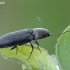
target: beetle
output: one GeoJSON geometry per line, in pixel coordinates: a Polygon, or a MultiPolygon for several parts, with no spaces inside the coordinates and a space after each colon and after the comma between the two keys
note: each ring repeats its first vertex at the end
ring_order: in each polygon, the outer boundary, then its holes
{"type": "Polygon", "coordinates": [[[0,48],[6,48],[12,46],[13,46],[11,49],[11,50],[17,47],[17,45],[22,45],[23,44],[30,43],[32,48],[32,50],[28,59],[29,59],[32,53],[34,48],[32,43],[31,42],[32,40],[36,40],[35,41],[38,46],[37,46],[40,51],[39,46],[39,42],[38,44],[37,39],[41,39],[47,37],[52,36],[47,29],[43,28],[32,28],[34,29],[27,28],[29,29],[25,29],[13,32],[8,33],[0,37],[0,48]]]}
{"type": "MultiPolygon", "coordinates": [[[[30,43],[31,44],[32,50],[29,57],[27,60],[31,57],[31,54],[32,54],[33,50],[34,49],[33,44],[30,42],[34,40],[37,45],[38,49],[40,50],[39,48],[39,43],[37,42],[37,39],[42,39],[42,38],[45,38],[50,36],[54,36],[52,34],[50,34],[50,32],[46,29],[45,28],[33,28],[33,29],[28,28],[28,29],[23,29],[23,30],[15,31],[15,32],[11,32],[6,34],[0,37],[0,48],[7,48],[7,47],[14,46],[10,50],[12,50],[17,47],[17,45],[23,45],[23,44],[30,43]]],[[[57,36],[60,36],[61,34],[57,36]]],[[[41,51],[40,52],[41,52],[41,51]]]]}

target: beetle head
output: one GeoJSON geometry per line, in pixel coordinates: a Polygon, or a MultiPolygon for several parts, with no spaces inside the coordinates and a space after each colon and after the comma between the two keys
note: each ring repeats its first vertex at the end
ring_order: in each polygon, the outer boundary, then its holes
{"type": "Polygon", "coordinates": [[[33,30],[33,34],[35,37],[35,39],[41,39],[47,37],[52,36],[47,29],[43,28],[34,28],[33,30]]]}

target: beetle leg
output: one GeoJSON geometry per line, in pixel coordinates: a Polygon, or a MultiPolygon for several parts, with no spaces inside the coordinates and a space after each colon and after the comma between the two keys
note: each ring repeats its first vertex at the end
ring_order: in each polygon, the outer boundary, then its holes
{"type": "Polygon", "coordinates": [[[33,35],[35,42],[36,43],[38,48],[41,54],[41,51],[39,47],[39,44],[36,40],[34,35],[33,35]]]}
{"type": "Polygon", "coordinates": [[[30,58],[34,49],[34,47],[31,42],[30,42],[32,49],[32,50],[27,60],[30,58]]]}
{"type": "Polygon", "coordinates": [[[16,48],[16,53],[17,55],[18,47],[16,45],[9,50],[14,50],[12,49],[16,48]]]}
{"type": "Polygon", "coordinates": [[[41,54],[41,51],[39,47],[39,43],[35,40],[35,44],[36,43],[38,48],[41,54]]]}
{"type": "Polygon", "coordinates": [[[18,46],[15,46],[10,49],[11,50],[12,50],[18,46]]]}
{"type": "Polygon", "coordinates": [[[36,43],[38,48],[41,54],[41,51],[39,47],[39,44],[36,40],[34,35],[32,36],[34,37],[33,40],[35,40],[35,44],[36,43]]]}
{"type": "Polygon", "coordinates": [[[16,53],[17,55],[18,48],[17,46],[16,49],[16,53]]]}

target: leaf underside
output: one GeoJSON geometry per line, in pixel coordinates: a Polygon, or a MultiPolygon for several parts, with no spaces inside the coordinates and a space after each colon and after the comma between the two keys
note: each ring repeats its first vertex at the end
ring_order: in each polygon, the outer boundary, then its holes
{"type": "MultiPolygon", "coordinates": [[[[56,54],[59,65],[61,69],[62,70],[70,70],[70,32],[67,32],[65,33],[60,36],[56,45],[56,54]]],[[[62,32],[69,31],[70,31],[70,26],[69,26],[62,32]]]]}
{"type": "Polygon", "coordinates": [[[56,70],[56,65],[52,60],[48,54],[46,50],[40,47],[41,51],[41,54],[40,52],[36,46],[34,44],[34,49],[32,54],[29,60],[27,60],[29,56],[31,51],[32,51],[32,49],[30,45],[31,44],[25,44],[21,46],[19,46],[18,45],[18,50],[16,55],[16,50],[17,48],[16,48],[12,50],[10,50],[11,46],[10,48],[6,48],[0,49],[2,54],[4,57],[5,58],[10,59],[14,61],[18,62],[22,64],[22,69],[29,70],[56,70]]]}

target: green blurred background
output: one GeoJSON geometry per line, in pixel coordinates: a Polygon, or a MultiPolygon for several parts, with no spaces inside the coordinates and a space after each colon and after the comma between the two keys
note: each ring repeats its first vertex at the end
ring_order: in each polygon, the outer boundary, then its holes
{"type": "MultiPolygon", "coordinates": [[[[45,27],[51,32],[49,33],[56,35],[61,33],[70,23],[70,0],[0,0],[0,2],[4,1],[6,3],[4,4],[0,4],[0,36],[1,36],[9,32],[23,29],[28,28],[36,28],[43,27],[43,25],[38,21],[37,17],[41,17],[40,18],[44,23],[45,27]]],[[[55,45],[57,41],[57,36],[56,38],[54,37],[49,37],[44,39],[38,40],[38,41],[41,47],[42,47],[48,50],[49,54],[51,54],[55,53],[55,45]]],[[[22,65],[15,62],[9,60],[5,60],[0,53],[0,70],[22,70],[21,66],[22,65]]]]}

